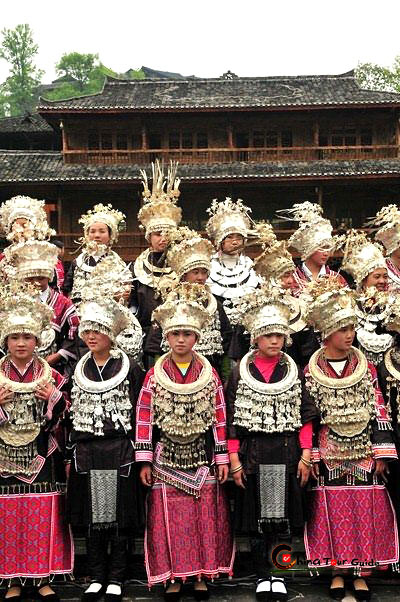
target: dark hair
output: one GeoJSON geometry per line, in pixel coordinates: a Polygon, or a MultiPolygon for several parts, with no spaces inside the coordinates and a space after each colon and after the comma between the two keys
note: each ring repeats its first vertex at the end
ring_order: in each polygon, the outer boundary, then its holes
{"type": "Polygon", "coordinates": [[[61,249],[64,247],[64,243],[61,240],[57,239],[50,239],[50,242],[57,247],[61,249]]]}

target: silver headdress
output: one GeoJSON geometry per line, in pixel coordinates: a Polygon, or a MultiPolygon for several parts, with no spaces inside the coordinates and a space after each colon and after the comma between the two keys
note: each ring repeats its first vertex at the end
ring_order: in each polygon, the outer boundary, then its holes
{"type": "Polygon", "coordinates": [[[166,237],[169,244],[169,248],[167,252],[167,262],[179,281],[184,274],[195,268],[204,268],[210,272],[211,264],[211,258],[214,252],[213,246],[211,242],[201,237],[197,232],[186,227],[180,227],[169,230],[166,234],[166,237]]]}
{"type": "Polygon", "coordinates": [[[182,218],[182,210],[176,204],[180,194],[179,188],[180,180],[176,177],[178,164],[177,162],[170,162],[168,169],[167,177],[165,178],[162,164],[157,160],[152,165],[152,190],[149,189],[147,174],[145,170],[141,170],[142,181],[144,189],[142,194],[144,203],[138,214],[138,219],[145,230],[146,240],[152,232],[165,231],[178,226],[182,218]]]}
{"type": "Polygon", "coordinates": [[[83,225],[84,235],[84,242],[89,242],[88,235],[88,231],[91,226],[96,223],[101,223],[107,225],[110,229],[111,232],[110,237],[110,245],[117,241],[119,233],[122,232],[126,229],[125,216],[121,211],[114,209],[111,204],[105,205],[101,203],[96,205],[85,214],[80,217],[79,223],[83,225]]]}
{"type": "MultiPolygon", "coordinates": [[[[99,306],[98,299],[102,306],[102,300],[108,299],[112,301],[111,306],[107,301],[107,307],[118,312],[119,318],[117,329],[111,328],[116,346],[123,350],[124,352],[138,360],[141,355],[143,334],[141,326],[137,319],[123,303],[122,295],[130,291],[133,277],[129,268],[116,254],[110,254],[105,257],[96,267],[85,282],[82,291],[82,297],[84,301],[89,303],[93,301],[99,306]],[[122,313],[126,316],[122,321],[120,314],[122,313]],[[119,331],[120,323],[124,327],[119,331]],[[120,298],[118,303],[114,300],[120,298]]],[[[109,336],[111,321],[105,322],[106,318],[102,318],[104,333],[109,336]]],[[[104,309],[105,314],[110,310],[104,309]]],[[[100,309],[95,311],[104,311],[100,309]]],[[[87,310],[84,312],[88,315],[87,310]]]]}
{"type": "Polygon", "coordinates": [[[329,220],[322,217],[322,209],[318,204],[306,202],[296,204],[290,209],[286,209],[277,211],[278,218],[290,221],[295,221],[299,222],[299,227],[288,240],[288,244],[297,250],[300,254],[303,261],[304,261],[320,248],[326,248],[331,251],[338,246],[339,238],[332,236],[333,228],[329,220]]]}
{"type": "Polygon", "coordinates": [[[53,309],[37,300],[37,288],[27,283],[13,280],[1,286],[0,293],[0,346],[3,346],[8,335],[24,333],[30,334],[37,338],[39,341],[44,330],[50,325],[53,314],[53,309]]]}
{"type": "Polygon", "coordinates": [[[271,225],[267,223],[262,222],[257,224],[256,228],[262,249],[262,253],[254,259],[254,269],[261,277],[267,280],[273,279],[278,281],[285,273],[295,271],[295,266],[292,257],[287,248],[288,244],[287,241],[278,241],[271,225]]]}
{"type": "Polygon", "coordinates": [[[160,324],[163,331],[164,336],[174,330],[189,330],[194,332],[200,337],[203,329],[211,319],[207,306],[209,299],[207,289],[201,285],[183,282],[167,294],[166,299],[163,304],[157,307],[153,312],[152,319],[160,324]]]}
{"type": "Polygon", "coordinates": [[[397,205],[392,204],[384,207],[377,213],[375,217],[368,220],[367,225],[377,230],[375,234],[375,239],[384,245],[387,255],[389,255],[400,247],[400,211],[397,205]]]}
{"type": "Polygon", "coordinates": [[[252,344],[260,336],[267,334],[276,333],[283,334],[288,338],[292,331],[289,325],[291,310],[290,296],[278,288],[271,285],[271,283],[264,283],[256,292],[245,295],[235,305],[235,322],[240,322],[250,334],[252,344]]]}
{"type": "Polygon", "coordinates": [[[245,240],[251,235],[255,235],[252,225],[252,221],[250,217],[251,209],[245,205],[241,199],[234,201],[227,196],[224,202],[218,202],[216,198],[212,202],[211,207],[206,210],[210,217],[206,225],[206,231],[209,238],[213,241],[216,248],[219,249],[221,242],[230,234],[241,234],[245,240]]]}
{"type": "Polygon", "coordinates": [[[342,263],[342,268],[350,274],[354,279],[359,288],[363,280],[376,269],[387,268],[385,259],[380,246],[376,243],[369,240],[364,231],[350,230],[346,233],[346,241],[344,249],[344,255],[342,263]]]}
{"type": "Polygon", "coordinates": [[[0,207],[0,232],[6,235],[8,240],[15,242],[31,239],[46,240],[56,232],[49,227],[45,210],[45,201],[36,199],[26,196],[18,195],[4,202],[0,207]],[[27,220],[27,224],[23,226],[15,222],[19,219],[23,219],[27,220]]]}
{"type": "Polygon", "coordinates": [[[7,263],[5,271],[21,280],[33,277],[44,277],[52,280],[54,275],[54,271],[58,258],[58,252],[56,246],[46,241],[32,240],[28,240],[11,246],[5,249],[5,256],[7,263]]]}
{"type": "Polygon", "coordinates": [[[326,339],[329,335],[343,327],[357,324],[356,307],[356,298],[355,293],[348,288],[343,286],[335,275],[330,277],[320,278],[310,283],[307,287],[303,297],[307,300],[307,308],[305,314],[306,321],[317,331],[321,333],[322,340],[326,339]]]}

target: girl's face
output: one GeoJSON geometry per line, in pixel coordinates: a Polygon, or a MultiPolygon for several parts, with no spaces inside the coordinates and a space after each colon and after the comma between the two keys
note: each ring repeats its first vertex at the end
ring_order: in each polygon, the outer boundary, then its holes
{"type": "Polygon", "coordinates": [[[82,333],[82,338],[89,349],[92,353],[99,354],[110,351],[112,343],[110,338],[106,335],[97,331],[93,330],[89,330],[82,333]]]}
{"type": "Polygon", "coordinates": [[[167,240],[164,233],[160,231],[156,231],[158,232],[152,232],[149,237],[149,241],[152,251],[157,252],[162,252],[166,249],[167,245],[167,240]]]}
{"type": "Polygon", "coordinates": [[[322,248],[317,250],[311,255],[309,259],[316,265],[321,267],[326,264],[330,256],[331,252],[331,251],[327,246],[326,248],[322,248]]]}
{"type": "Polygon", "coordinates": [[[353,343],[355,335],[355,329],[354,325],[350,325],[343,327],[331,334],[324,342],[328,349],[329,354],[329,347],[330,347],[337,352],[342,352],[345,356],[350,349],[353,343]]]}
{"type": "Polygon", "coordinates": [[[190,353],[197,340],[197,334],[190,330],[174,330],[167,334],[166,338],[171,350],[178,356],[182,356],[186,355],[190,353]]]}
{"type": "Polygon", "coordinates": [[[14,333],[7,336],[7,347],[12,359],[22,362],[23,361],[27,363],[31,360],[37,344],[37,338],[31,334],[25,333],[14,333]]]}
{"type": "Polygon", "coordinates": [[[208,277],[209,273],[207,269],[203,268],[195,268],[184,274],[183,280],[187,282],[200,284],[204,285],[208,277]]]}
{"type": "Polygon", "coordinates": [[[285,339],[284,334],[274,333],[263,335],[257,338],[256,342],[258,349],[259,355],[266,357],[274,357],[278,355],[281,351],[284,345],[285,339]]]}
{"type": "Polygon", "coordinates": [[[32,223],[28,219],[24,218],[18,218],[12,223],[11,230],[13,233],[16,240],[19,241],[27,240],[29,238],[33,236],[34,231],[32,223]]]}
{"type": "Polygon", "coordinates": [[[288,290],[292,289],[295,285],[294,272],[292,271],[286,271],[281,277],[281,285],[283,289],[288,290]]]}
{"type": "Polygon", "coordinates": [[[96,222],[91,225],[88,230],[87,234],[89,241],[94,241],[98,243],[107,245],[110,241],[110,233],[109,228],[105,223],[96,222]]]}
{"type": "Polygon", "coordinates": [[[375,287],[380,292],[387,290],[388,279],[387,268],[377,268],[366,277],[363,282],[363,288],[375,287]]]}
{"type": "Polygon", "coordinates": [[[230,255],[234,255],[237,253],[241,252],[244,245],[244,238],[241,234],[237,233],[228,234],[224,239],[221,244],[221,249],[223,253],[230,255]]]}

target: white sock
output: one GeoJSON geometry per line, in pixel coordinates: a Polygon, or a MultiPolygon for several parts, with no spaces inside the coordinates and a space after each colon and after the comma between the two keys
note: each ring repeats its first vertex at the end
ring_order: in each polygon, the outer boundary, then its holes
{"type": "Polygon", "coordinates": [[[85,593],[97,593],[101,590],[102,586],[102,584],[97,582],[93,582],[95,583],[91,583],[89,587],[85,590],[85,593]]]}
{"type": "Polygon", "coordinates": [[[106,593],[107,594],[121,595],[122,591],[122,589],[120,585],[114,584],[110,584],[107,586],[106,593]]]}

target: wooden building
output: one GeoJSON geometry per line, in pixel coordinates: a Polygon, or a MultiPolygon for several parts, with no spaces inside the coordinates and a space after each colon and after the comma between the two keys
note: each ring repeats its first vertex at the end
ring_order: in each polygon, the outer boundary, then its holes
{"type": "Polygon", "coordinates": [[[180,161],[179,174],[182,180],[180,203],[183,207],[185,223],[201,229],[207,217],[206,210],[213,198],[240,197],[252,208],[254,218],[274,219],[276,209],[288,207],[295,202],[306,200],[321,203],[327,216],[338,226],[359,226],[383,204],[400,202],[400,94],[363,90],[357,85],[353,71],[342,75],[247,78],[194,79],[106,80],[102,92],[89,96],[57,101],[39,100],[38,113],[53,129],[62,133],[62,151],[38,150],[0,150],[0,202],[20,192],[48,200],[52,223],[65,238],[67,250],[72,249],[79,230],[77,221],[82,212],[97,202],[110,202],[127,214],[128,232],[121,236],[120,251],[128,259],[134,258],[145,243],[135,220],[141,201],[140,168],[148,167],[155,158],[180,161]]]}

